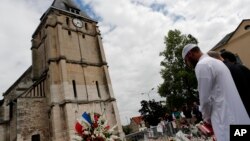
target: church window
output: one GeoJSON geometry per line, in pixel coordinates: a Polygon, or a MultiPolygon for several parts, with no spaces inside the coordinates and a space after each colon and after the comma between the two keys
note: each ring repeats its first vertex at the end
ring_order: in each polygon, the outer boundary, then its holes
{"type": "Polygon", "coordinates": [[[39,97],[40,96],[39,89],[39,85],[36,86],[37,95],[35,96],[39,97]]]}
{"type": "Polygon", "coordinates": [[[74,93],[74,97],[76,98],[77,96],[76,85],[75,80],[72,80],[73,89],[74,93]]]}
{"type": "Polygon", "coordinates": [[[69,27],[69,18],[67,16],[66,21],[66,23],[69,27]]]}
{"type": "Polygon", "coordinates": [[[99,84],[97,80],[96,82],[96,86],[99,99],[100,98],[101,98],[99,87],[99,84]]]}
{"type": "Polygon", "coordinates": [[[68,30],[68,35],[71,35],[71,31],[68,30]]]}
{"type": "Polygon", "coordinates": [[[89,24],[85,23],[85,29],[88,30],[88,25],[89,24]]]}
{"type": "Polygon", "coordinates": [[[42,96],[42,91],[43,87],[42,86],[42,82],[39,86],[39,92],[40,90],[39,95],[40,96],[42,97],[43,95],[42,96]]]}
{"type": "Polygon", "coordinates": [[[86,35],[82,34],[82,38],[85,38],[85,36],[86,35]]]}
{"type": "Polygon", "coordinates": [[[32,141],[40,141],[40,134],[35,134],[37,135],[32,135],[32,141]]]}
{"type": "Polygon", "coordinates": [[[9,116],[11,120],[13,116],[13,102],[10,102],[9,112],[9,116]]]}
{"type": "Polygon", "coordinates": [[[250,30],[250,25],[246,25],[245,28],[245,30],[250,30]]]}
{"type": "Polygon", "coordinates": [[[68,7],[68,11],[69,11],[76,14],[80,14],[80,11],[77,9],[73,9],[75,8],[68,7]]]}

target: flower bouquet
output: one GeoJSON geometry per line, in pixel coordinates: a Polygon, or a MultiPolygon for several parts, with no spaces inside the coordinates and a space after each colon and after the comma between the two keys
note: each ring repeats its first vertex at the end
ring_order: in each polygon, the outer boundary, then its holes
{"type": "Polygon", "coordinates": [[[191,125],[188,127],[182,127],[182,129],[177,132],[175,136],[170,139],[170,141],[180,141],[178,140],[185,141],[214,141],[216,140],[214,134],[212,127],[212,126],[203,122],[201,122],[195,125],[196,126],[191,125]]]}
{"type": "Polygon", "coordinates": [[[208,136],[212,136],[214,133],[211,125],[203,122],[200,122],[200,123],[196,125],[199,130],[205,135],[208,136]]]}
{"type": "Polygon", "coordinates": [[[112,141],[119,140],[119,137],[115,135],[113,135],[114,129],[118,126],[115,126],[111,128],[110,127],[107,123],[109,122],[103,118],[102,115],[101,115],[97,113],[91,113],[84,112],[82,115],[77,121],[75,125],[76,134],[74,138],[75,141],[112,141]]]}
{"type": "Polygon", "coordinates": [[[213,129],[211,125],[212,124],[208,124],[204,122],[201,122],[195,126],[200,130],[200,131],[203,135],[204,136],[208,139],[210,139],[214,141],[216,140],[215,137],[213,129]]]}

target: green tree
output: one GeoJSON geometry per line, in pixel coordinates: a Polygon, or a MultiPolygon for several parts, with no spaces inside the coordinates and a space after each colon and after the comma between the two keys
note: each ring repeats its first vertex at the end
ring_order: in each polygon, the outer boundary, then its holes
{"type": "Polygon", "coordinates": [[[155,126],[160,122],[160,117],[164,117],[164,116],[166,112],[166,108],[163,106],[162,106],[160,102],[156,102],[155,100],[146,101],[145,100],[141,101],[141,103],[142,108],[139,111],[143,117],[144,121],[145,121],[146,125],[150,125],[155,126]]]}
{"type": "Polygon", "coordinates": [[[197,81],[195,77],[194,71],[188,68],[185,64],[183,59],[182,58],[182,50],[185,45],[189,43],[193,43],[197,44],[198,42],[196,38],[189,34],[189,35],[182,34],[181,31],[174,29],[176,30],[171,30],[169,31],[167,36],[165,36],[165,42],[166,47],[164,51],[160,52],[160,56],[164,56],[164,60],[161,63],[162,68],[160,73],[163,79],[163,83],[158,86],[158,93],[162,96],[167,98],[167,103],[169,108],[177,107],[178,109],[183,104],[182,102],[190,103],[191,102],[198,99],[197,85],[197,81]]]}
{"type": "Polygon", "coordinates": [[[122,126],[123,131],[125,134],[126,135],[127,135],[133,132],[132,131],[132,130],[129,125],[124,125],[126,126],[122,126]]]}

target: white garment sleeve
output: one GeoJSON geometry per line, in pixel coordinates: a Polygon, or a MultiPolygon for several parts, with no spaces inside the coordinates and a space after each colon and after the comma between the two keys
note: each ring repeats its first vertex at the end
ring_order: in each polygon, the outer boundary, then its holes
{"type": "Polygon", "coordinates": [[[211,118],[211,111],[212,107],[211,100],[211,95],[212,95],[211,91],[213,83],[213,76],[211,68],[208,67],[207,64],[202,64],[198,66],[197,66],[196,70],[195,68],[196,75],[198,82],[198,87],[200,103],[200,110],[202,113],[203,120],[207,122],[210,122],[211,118]]]}
{"type": "Polygon", "coordinates": [[[172,113],[172,118],[175,119],[176,119],[175,115],[173,114],[172,113]]]}
{"type": "Polygon", "coordinates": [[[185,116],[183,112],[181,112],[181,117],[184,118],[185,118],[185,116]]]}

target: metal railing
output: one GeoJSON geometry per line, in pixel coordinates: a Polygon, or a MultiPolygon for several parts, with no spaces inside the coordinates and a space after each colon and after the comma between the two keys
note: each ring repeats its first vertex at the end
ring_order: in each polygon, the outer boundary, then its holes
{"type": "Polygon", "coordinates": [[[171,122],[170,122],[165,125],[165,128],[163,128],[163,132],[158,132],[157,130],[157,126],[152,126],[143,131],[133,133],[125,136],[126,140],[127,141],[147,141],[151,139],[155,140],[160,139],[167,140],[167,138],[172,137],[174,137],[176,132],[176,130],[173,126],[171,122]]]}

